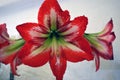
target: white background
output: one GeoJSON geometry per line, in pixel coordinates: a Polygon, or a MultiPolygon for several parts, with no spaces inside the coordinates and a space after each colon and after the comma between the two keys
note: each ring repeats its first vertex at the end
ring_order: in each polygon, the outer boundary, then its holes
{"type": "MultiPolygon", "coordinates": [[[[114,31],[116,35],[116,39],[113,43],[114,55],[114,60],[112,61],[101,60],[101,66],[99,71],[97,72],[95,72],[95,66],[94,61],[87,62],[87,61],[82,62],[78,63],[72,63],[68,62],[68,64],[66,72],[64,76],[64,80],[119,80],[120,78],[120,39],[119,35],[120,27],[120,0],[59,0],[59,2],[63,10],[69,10],[71,17],[72,20],[73,18],[78,16],[83,15],[87,16],[89,20],[89,24],[88,24],[86,32],[97,32],[102,30],[106,24],[111,18],[113,19],[114,27],[113,31],[114,31]]],[[[37,13],[40,6],[43,1],[43,0],[0,0],[0,24],[5,23],[7,24],[8,31],[11,37],[15,36],[19,36],[19,35],[15,29],[16,25],[21,24],[27,22],[37,22],[37,13]]],[[[18,67],[18,73],[22,76],[18,77],[15,77],[16,80],[55,80],[54,76],[53,76],[48,63],[44,66],[39,68],[31,68],[27,66],[23,65],[18,67]]],[[[5,71],[9,72],[8,71],[9,67],[7,66],[2,65],[2,69],[4,70],[0,70],[0,80],[6,80],[8,79],[7,75],[8,76],[5,71]]]]}

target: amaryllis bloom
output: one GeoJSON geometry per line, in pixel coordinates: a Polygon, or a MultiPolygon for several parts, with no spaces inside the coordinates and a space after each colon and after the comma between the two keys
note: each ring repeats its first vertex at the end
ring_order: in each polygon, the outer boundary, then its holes
{"type": "Polygon", "coordinates": [[[96,66],[96,72],[99,68],[100,64],[100,60],[99,56],[107,60],[113,60],[113,52],[112,43],[115,39],[115,35],[113,31],[112,33],[113,25],[113,23],[112,18],[106,25],[104,29],[100,32],[96,33],[91,33],[89,34],[85,33],[84,35],[89,42],[91,46],[92,50],[93,55],[94,53],[96,66]]]}
{"type": "Polygon", "coordinates": [[[15,59],[16,53],[19,51],[17,50],[21,50],[20,49],[23,45],[24,44],[24,40],[22,39],[14,39],[14,40],[9,38],[9,34],[7,32],[6,24],[4,23],[5,24],[0,24],[0,62],[2,62],[4,64],[9,64],[10,63],[11,64],[11,68],[12,68],[14,74],[16,74],[14,65],[14,61],[18,60],[17,59],[16,57],[15,59]]]}
{"type": "Polygon", "coordinates": [[[22,63],[34,67],[38,67],[43,65],[49,62],[51,68],[53,73],[56,77],[56,80],[63,80],[63,76],[65,72],[67,64],[67,61],[76,62],[82,61],[85,60],[93,60],[93,55],[92,55],[90,46],[88,42],[84,37],[84,32],[88,23],[88,21],[86,17],[85,16],[81,16],[77,17],[73,20],[70,20],[70,16],[68,11],[67,10],[63,11],[56,0],[45,0],[41,7],[40,8],[38,14],[38,23],[34,23],[30,22],[22,24],[17,26],[17,29],[25,41],[25,43],[24,47],[18,55],[19,58],[22,59],[22,63]]]}
{"type": "Polygon", "coordinates": [[[7,52],[6,47],[10,45],[11,41],[9,37],[9,33],[8,35],[6,25],[4,22],[4,24],[0,24],[0,62],[5,63],[3,64],[8,64],[10,60],[8,59],[11,59],[11,56],[7,54],[4,54],[4,53],[6,50],[7,52]],[[9,56],[9,57],[8,58],[8,56],[9,56]]]}

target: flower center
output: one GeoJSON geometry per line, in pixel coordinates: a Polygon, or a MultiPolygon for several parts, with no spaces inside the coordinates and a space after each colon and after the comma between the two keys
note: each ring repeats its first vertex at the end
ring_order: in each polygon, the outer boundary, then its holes
{"type": "Polygon", "coordinates": [[[55,30],[52,30],[50,31],[48,39],[50,40],[50,44],[51,50],[52,50],[51,55],[55,55],[53,54],[58,55],[60,54],[58,53],[60,53],[58,49],[59,49],[60,43],[59,45],[61,38],[62,40],[62,38],[57,30],[53,29],[55,30]]]}
{"type": "Polygon", "coordinates": [[[58,32],[55,30],[54,30],[50,32],[50,37],[49,35],[50,38],[57,37],[55,38],[60,38],[59,32],[58,32]]]}

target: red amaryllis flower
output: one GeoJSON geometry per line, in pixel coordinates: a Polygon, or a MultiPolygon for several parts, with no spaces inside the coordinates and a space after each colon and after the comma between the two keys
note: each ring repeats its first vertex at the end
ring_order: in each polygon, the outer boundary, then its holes
{"type": "Polygon", "coordinates": [[[100,60],[99,56],[107,60],[113,60],[113,52],[112,43],[115,39],[115,35],[113,31],[112,33],[113,25],[113,23],[112,18],[106,25],[105,27],[101,32],[97,33],[86,34],[86,32],[84,35],[86,38],[90,43],[92,50],[93,55],[94,53],[96,66],[96,72],[99,68],[100,64],[100,60]]]}
{"type": "Polygon", "coordinates": [[[6,50],[7,52],[6,47],[10,45],[11,41],[7,32],[6,24],[4,23],[5,24],[0,24],[0,62],[5,63],[3,64],[7,64],[11,61],[11,57],[13,57],[4,53],[6,50]],[[9,56],[9,57],[8,58],[8,56],[9,56]]]}
{"type": "Polygon", "coordinates": [[[15,58],[17,51],[20,50],[21,46],[24,44],[24,40],[22,39],[16,39],[14,40],[9,38],[9,34],[7,32],[6,24],[0,24],[0,62],[2,62],[4,64],[9,64],[10,62],[12,70],[14,74],[17,74],[15,70],[16,70],[14,65],[18,65],[18,63],[16,62],[17,58],[15,58]],[[14,63],[15,61],[16,63],[14,63]]]}
{"type": "Polygon", "coordinates": [[[56,80],[62,80],[66,69],[67,64],[66,63],[67,61],[76,62],[82,61],[85,60],[93,60],[93,55],[92,55],[90,46],[86,39],[83,36],[85,29],[86,31],[86,26],[88,22],[87,18],[85,16],[81,16],[74,19],[75,20],[70,21],[70,16],[68,11],[67,10],[63,11],[62,10],[59,5],[57,1],[58,0],[45,0],[41,7],[40,7],[38,15],[38,23],[34,23],[30,22],[22,24],[17,26],[17,30],[18,30],[20,34],[26,42],[23,49],[19,52],[18,57],[21,58],[22,58],[22,63],[34,67],[38,67],[43,65],[49,61],[53,74],[56,76],[56,80]]]}

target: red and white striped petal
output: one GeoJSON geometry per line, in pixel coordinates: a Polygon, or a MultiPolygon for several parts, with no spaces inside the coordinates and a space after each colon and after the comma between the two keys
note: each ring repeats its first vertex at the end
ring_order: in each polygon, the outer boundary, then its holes
{"type": "Polygon", "coordinates": [[[78,62],[84,60],[89,60],[87,61],[92,60],[93,60],[93,55],[92,55],[90,46],[88,42],[83,38],[79,38],[75,40],[74,39],[72,43],[69,43],[65,45],[67,47],[63,48],[63,51],[65,55],[66,59],[67,59],[72,62],[78,62]]]}
{"type": "Polygon", "coordinates": [[[106,41],[102,41],[102,40],[97,40],[96,45],[91,45],[94,49],[97,50],[95,51],[96,52],[96,55],[98,53],[101,57],[105,59],[112,60],[113,59],[113,49],[112,49],[112,43],[107,43],[106,41]],[[97,51],[97,52],[96,51],[97,51]]]}
{"type": "Polygon", "coordinates": [[[70,20],[70,16],[68,11],[62,11],[62,10],[57,1],[58,0],[45,0],[41,7],[40,8],[38,14],[38,23],[44,26],[48,29],[53,25],[56,25],[58,27],[62,25],[70,20]]]}
{"type": "Polygon", "coordinates": [[[86,56],[86,53],[83,51],[82,50],[75,46],[70,47],[71,45],[68,45],[69,47],[65,47],[63,48],[63,53],[64,53],[66,60],[70,61],[70,62],[79,62],[85,60],[85,57],[84,56],[86,56]],[[71,48],[73,48],[72,50],[71,48]],[[70,47],[70,48],[69,47],[70,47]]]}
{"type": "MultiPolygon", "coordinates": [[[[82,16],[75,18],[71,23],[72,27],[76,26],[74,25],[78,26],[78,31],[79,29],[78,34],[79,35],[83,35],[86,29],[88,22],[88,21],[87,17],[83,16],[82,16]]],[[[77,32],[76,31],[76,33],[77,33],[77,32]]]]}
{"type": "Polygon", "coordinates": [[[108,43],[112,43],[110,42],[114,41],[116,36],[115,36],[114,32],[112,32],[103,36],[99,36],[98,39],[106,41],[108,43]]]}
{"type": "Polygon", "coordinates": [[[113,23],[112,18],[106,25],[102,32],[99,32],[101,33],[97,36],[103,36],[108,34],[111,33],[111,32],[113,28],[113,23]]]}
{"type": "Polygon", "coordinates": [[[71,41],[75,39],[75,38],[83,35],[85,30],[86,30],[86,27],[88,22],[86,17],[85,16],[81,16],[74,19],[74,20],[70,22],[66,25],[65,25],[58,30],[60,33],[61,31],[61,35],[63,35],[66,41],[71,41]]]}
{"type": "Polygon", "coordinates": [[[20,25],[19,26],[18,24],[17,29],[22,37],[27,41],[31,40],[35,38],[43,38],[47,36],[45,33],[46,31],[45,32],[42,28],[42,26],[40,26],[36,23],[25,23],[20,25]]]}
{"type": "Polygon", "coordinates": [[[42,66],[48,62],[49,60],[50,55],[50,51],[42,51],[42,52],[35,56],[29,56],[29,55],[23,59],[23,63],[26,65],[28,65],[32,67],[38,67],[42,66]]]}
{"type": "Polygon", "coordinates": [[[53,73],[56,77],[56,80],[63,80],[63,76],[65,72],[67,64],[66,65],[67,62],[63,56],[58,56],[60,57],[55,56],[51,56],[49,61],[50,65],[51,68],[53,73]]]}
{"type": "Polygon", "coordinates": [[[104,48],[108,48],[104,52],[101,52],[99,53],[100,56],[105,59],[107,59],[107,60],[113,60],[115,58],[113,57],[113,48],[112,48],[112,43],[106,44],[107,46],[105,46],[104,48]],[[107,50],[108,49],[108,50],[107,50]],[[106,52],[107,51],[107,52],[106,52]]]}

